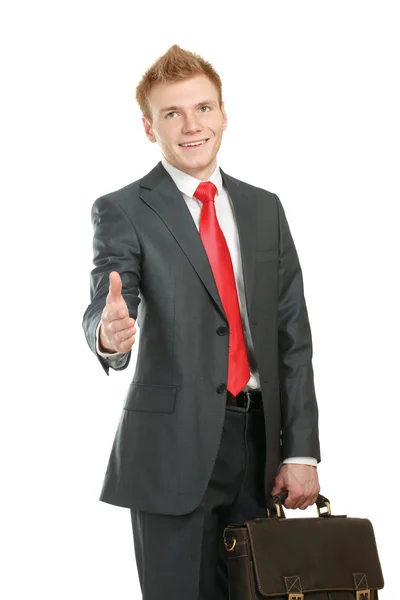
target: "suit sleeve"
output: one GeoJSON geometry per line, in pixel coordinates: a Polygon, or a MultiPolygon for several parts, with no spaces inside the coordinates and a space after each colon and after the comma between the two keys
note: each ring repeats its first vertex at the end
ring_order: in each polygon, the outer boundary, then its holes
{"type": "Polygon", "coordinates": [[[109,275],[111,271],[116,271],[120,274],[122,282],[122,294],[127,304],[130,317],[137,319],[138,306],[140,302],[139,291],[141,256],[140,246],[134,226],[121,207],[114,202],[110,197],[105,196],[96,200],[92,207],[91,217],[93,229],[93,268],[90,275],[90,303],[84,314],[82,323],[88,345],[97,357],[107,375],[110,367],[116,370],[124,370],[128,365],[130,360],[131,352],[119,355],[111,360],[99,355],[96,350],[96,331],[106,300],[109,288],[109,275]]]}
{"type": "Polygon", "coordinates": [[[279,292],[278,319],[279,361],[279,374],[282,420],[282,443],[283,459],[297,456],[312,457],[320,462],[320,453],[318,423],[318,410],[315,392],[312,359],[312,339],[306,304],[304,296],[303,278],[298,256],[291,234],[283,206],[277,197],[279,221],[279,292]]]}

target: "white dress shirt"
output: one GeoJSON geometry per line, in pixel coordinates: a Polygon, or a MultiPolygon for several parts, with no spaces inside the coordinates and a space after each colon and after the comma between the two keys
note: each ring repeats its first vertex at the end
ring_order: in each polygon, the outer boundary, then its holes
{"type": "MultiPolygon", "coordinates": [[[[216,186],[215,205],[217,218],[226,240],[232,260],[245,339],[250,369],[250,379],[243,390],[260,389],[260,377],[257,367],[249,323],[244,284],[243,272],[239,238],[232,203],[227,191],[224,187],[220,170],[218,165],[209,179],[216,186]]],[[[202,202],[193,196],[200,182],[201,181],[179,170],[163,160],[162,164],[180,191],[191,214],[199,231],[202,202]]],[[[292,462],[317,466],[317,460],[309,457],[286,458],[285,463],[292,462]]],[[[100,351],[98,341],[99,322],[96,334],[97,344],[96,349],[99,355],[110,360],[121,355],[118,353],[105,353],[100,351]]]]}

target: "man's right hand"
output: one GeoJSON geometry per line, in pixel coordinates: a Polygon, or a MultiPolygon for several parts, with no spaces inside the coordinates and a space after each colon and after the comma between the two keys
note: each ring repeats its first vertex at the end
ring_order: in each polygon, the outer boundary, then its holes
{"type": "Polygon", "coordinates": [[[99,337],[100,349],[105,352],[109,352],[128,353],[134,344],[136,331],[134,319],[129,317],[129,313],[127,305],[122,296],[122,282],[119,274],[115,271],[110,273],[109,279],[110,283],[109,288],[109,292],[106,300],[106,304],[102,312],[101,323],[99,331],[99,337]]]}

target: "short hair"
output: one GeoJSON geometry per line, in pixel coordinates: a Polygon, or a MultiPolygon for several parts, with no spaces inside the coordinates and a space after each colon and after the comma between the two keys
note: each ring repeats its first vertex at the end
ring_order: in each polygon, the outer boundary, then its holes
{"type": "Polygon", "coordinates": [[[145,72],[136,88],[136,99],[143,115],[150,118],[151,116],[148,101],[149,94],[154,85],[164,82],[175,82],[193,77],[200,74],[206,75],[212,83],[216,86],[218,92],[220,107],[222,102],[222,83],[220,77],[211,64],[195,53],[182,49],[179,45],[175,44],[163,55],[157,59],[155,63],[145,72]]]}

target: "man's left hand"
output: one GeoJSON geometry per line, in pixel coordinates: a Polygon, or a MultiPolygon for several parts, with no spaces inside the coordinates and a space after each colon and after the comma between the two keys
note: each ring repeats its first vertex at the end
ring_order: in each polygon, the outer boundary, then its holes
{"type": "Polygon", "coordinates": [[[271,494],[274,495],[288,490],[288,498],[284,501],[284,506],[289,509],[294,509],[298,508],[302,510],[315,503],[320,490],[317,468],[310,465],[288,463],[282,465],[276,478],[271,494]]]}

